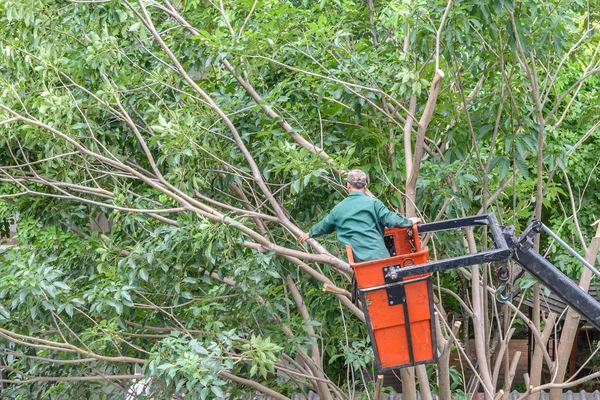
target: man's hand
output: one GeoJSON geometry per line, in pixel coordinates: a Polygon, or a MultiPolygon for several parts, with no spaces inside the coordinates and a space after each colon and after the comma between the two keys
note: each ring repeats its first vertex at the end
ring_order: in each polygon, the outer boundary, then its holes
{"type": "Polygon", "coordinates": [[[408,219],[412,222],[413,226],[414,224],[418,224],[422,222],[421,218],[417,217],[412,217],[408,219]]]}
{"type": "Polygon", "coordinates": [[[310,238],[308,233],[305,233],[301,235],[298,240],[302,244],[308,240],[310,238]]]}

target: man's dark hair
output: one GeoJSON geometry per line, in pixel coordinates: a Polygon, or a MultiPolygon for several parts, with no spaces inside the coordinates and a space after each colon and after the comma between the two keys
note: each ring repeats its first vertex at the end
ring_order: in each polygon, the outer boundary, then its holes
{"type": "Polygon", "coordinates": [[[347,181],[353,188],[357,189],[361,189],[365,187],[366,185],[366,183],[362,182],[357,182],[347,181]]]}

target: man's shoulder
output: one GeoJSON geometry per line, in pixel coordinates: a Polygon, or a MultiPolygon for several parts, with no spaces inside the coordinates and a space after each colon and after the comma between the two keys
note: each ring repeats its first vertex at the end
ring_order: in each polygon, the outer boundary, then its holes
{"type": "Polygon", "coordinates": [[[342,210],[345,212],[355,209],[357,210],[366,208],[373,209],[378,209],[384,205],[379,199],[365,195],[361,196],[348,196],[333,208],[337,211],[342,210]]]}
{"type": "Polygon", "coordinates": [[[344,199],[340,201],[331,209],[330,214],[332,214],[340,210],[341,207],[342,209],[345,205],[348,198],[344,198],[344,199]]]}
{"type": "Polygon", "coordinates": [[[370,200],[374,203],[378,205],[380,205],[384,206],[384,203],[382,201],[375,197],[369,197],[370,200]]]}
{"type": "Polygon", "coordinates": [[[339,210],[341,208],[345,207],[350,201],[350,197],[346,197],[340,201],[333,207],[332,212],[339,210]]]}
{"type": "Polygon", "coordinates": [[[355,201],[356,200],[351,197],[353,196],[347,196],[347,197],[338,202],[333,208],[330,213],[334,214],[332,213],[338,212],[341,210],[345,212],[349,208],[353,207],[353,205],[352,205],[355,201]]]}

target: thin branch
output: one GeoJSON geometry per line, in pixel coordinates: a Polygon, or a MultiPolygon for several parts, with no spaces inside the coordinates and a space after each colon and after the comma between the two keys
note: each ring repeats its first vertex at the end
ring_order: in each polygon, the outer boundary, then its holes
{"type": "Polygon", "coordinates": [[[218,375],[231,381],[237,383],[242,384],[258,391],[272,397],[277,400],[290,400],[289,398],[261,384],[255,381],[249,380],[232,374],[224,371],[219,371],[218,375]]]}
{"type": "Polygon", "coordinates": [[[99,361],[95,358],[73,359],[69,360],[57,359],[42,357],[27,355],[9,350],[4,350],[5,353],[12,355],[19,358],[25,358],[38,360],[43,361],[60,364],[76,364],[99,361]]]}
{"type": "Polygon", "coordinates": [[[571,91],[584,81],[589,77],[595,74],[600,73],[600,68],[597,68],[587,72],[570,87],[566,90],[564,94],[558,99],[555,106],[550,113],[546,116],[545,120],[548,121],[558,110],[561,104],[571,91]]]}
{"type": "Polygon", "coordinates": [[[447,4],[446,8],[439,26],[436,32],[436,47],[435,70],[439,70],[440,58],[440,51],[441,33],[445,24],[446,19],[452,4],[452,0],[449,0],[447,4]]]}
{"type": "Polygon", "coordinates": [[[251,9],[244,21],[238,33],[237,37],[239,38],[241,37],[243,32],[253,13],[258,2],[258,0],[255,0],[251,9]]]}
{"type": "Polygon", "coordinates": [[[578,237],[582,245],[582,248],[585,249],[587,245],[581,231],[579,221],[577,215],[577,208],[575,204],[575,199],[569,179],[567,174],[565,170],[563,170],[563,174],[567,187],[571,206],[573,215],[573,221],[575,225],[578,235],[578,237]]]}
{"type": "Polygon", "coordinates": [[[13,122],[15,122],[19,120],[18,118],[11,118],[1,121],[0,122],[0,126],[7,124],[9,124],[13,122]]]}
{"type": "MultiPolygon", "coordinates": [[[[33,377],[26,380],[20,380],[0,379],[0,383],[4,383],[21,385],[32,384],[38,382],[72,382],[91,381],[114,380],[124,380],[145,379],[145,375],[101,375],[97,376],[90,376],[68,377],[33,377]]],[[[7,368],[0,366],[0,368],[7,368]]]]}

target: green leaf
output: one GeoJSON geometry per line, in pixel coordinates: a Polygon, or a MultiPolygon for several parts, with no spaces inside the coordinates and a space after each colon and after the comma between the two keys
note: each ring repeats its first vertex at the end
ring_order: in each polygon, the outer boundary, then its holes
{"type": "Polygon", "coordinates": [[[117,10],[117,15],[118,13],[120,22],[124,22],[128,17],[128,13],[124,11],[120,10],[117,10]]]}
{"type": "Polygon", "coordinates": [[[502,180],[506,177],[508,173],[510,168],[510,164],[508,159],[504,158],[503,158],[498,162],[499,166],[499,179],[502,180]]]}
{"type": "Polygon", "coordinates": [[[211,386],[211,390],[214,395],[218,397],[223,397],[224,395],[223,391],[222,390],[219,386],[211,386]]]}
{"type": "Polygon", "coordinates": [[[201,390],[200,395],[201,400],[205,400],[207,397],[209,393],[209,388],[207,387],[205,387],[201,390]]]}
{"type": "Polygon", "coordinates": [[[54,286],[58,287],[66,291],[69,291],[70,289],[70,287],[66,284],[63,282],[54,282],[54,286]]]}
{"type": "Polygon", "coordinates": [[[145,268],[141,268],[139,271],[139,275],[144,281],[148,281],[149,277],[147,270],[145,268]]]}
{"type": "Polygon", "coordinates": [[[315,327],[322,326],[322,324],[320,322],[312,320],[308,321],[306,321],[305,324],[309,326],[313,326],[315,327]]]}
{"type": "Polygon", "coordinates": [[[67,304],[65,307],[65,312],[71,317],[73,317],[74,309],[73,305],[71,304],[67,304]]]}
{"type": "Polygon", "coordinates": [[[514,161],[517,166],[518,169],[521,173],[522,174],[524,179],[529,179],[529,173],[528,168],[526,164],[523,160],[518,157],[516,157],[514,161]]]}
{"type": "Polygon", "coordinates": [[[266,271],[268,274],[277,279],[280,279],[281,277],[281,276],[276,270],[269,268],[267,268],[266,271]]]}

